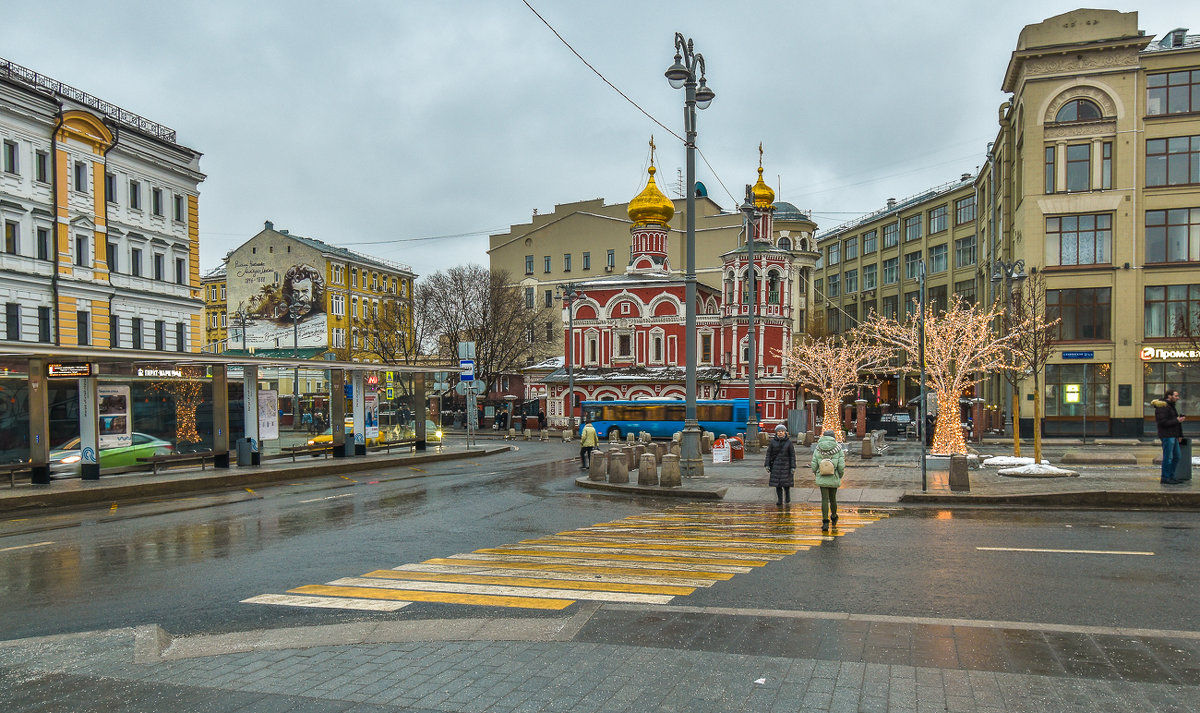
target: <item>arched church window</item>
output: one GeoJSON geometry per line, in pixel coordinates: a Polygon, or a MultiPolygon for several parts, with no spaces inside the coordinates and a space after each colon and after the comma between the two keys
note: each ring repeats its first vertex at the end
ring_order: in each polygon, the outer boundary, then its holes
{"type": "Polygon", "coordinates": [[[779,305],[781,296],[781,278],[779,273],[775,271],[770,271],[768,278],[768,304],[773,305],[779,305]]]}
{"type": "Polygon", "coordinates": [[[1092,121],[1102,118],[1102,113],[1098,105],[1089,99],[1079,98],[1070,101],[1058,110],[1055,118],[1056,122],[1092,121]]]}
{"type": "Polygon", "coordinates": [[[786,237],[781,237],[778,241],[777,245],[779,249],[786,250],[791,250],[792,244],[790,238],[786,237]]]}

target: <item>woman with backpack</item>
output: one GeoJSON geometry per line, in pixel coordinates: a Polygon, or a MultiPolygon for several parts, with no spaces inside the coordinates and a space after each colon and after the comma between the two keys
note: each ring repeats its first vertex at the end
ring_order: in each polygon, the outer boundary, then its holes
{"type": "Polygon", "coordinates": [[[845,462],[844,451],[832,434],[827,432],[816,442],[811,463],[811,469],[815,477],[816,485],[820,488],[822,504],[822,532],[828,531],[831,524],[836,527],[838,519],[837,511],[836,494],[844,474],[845,462]]]}
{"type": "Polygon", "coordinates": [[[777,496],[777,506],[781,506],[786,502],[790,503],[790,489],[794,483],[794,472],[796,465],[794,445],[790,440],[785,426],[781,424],[775,428],[775,436],[770,442],[766,457],[765,465],[769,473],[769,485],[775,487],[777,496]]]}

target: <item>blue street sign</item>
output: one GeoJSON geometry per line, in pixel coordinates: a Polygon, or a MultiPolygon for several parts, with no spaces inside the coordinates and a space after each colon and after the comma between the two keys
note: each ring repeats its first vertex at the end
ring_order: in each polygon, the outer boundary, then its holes
{"type": "Polygon", "coordinates": [[[1063,359],[1090,359],[1094,358],[1094,351],[1065,351],[1061,354],[1063,359]]]}
{"type": "Polygon", "coordinates": [[[475,381],[474,372],[475,364],[474,360],[462,359],[460,361],[460,381],[475,381]]]}

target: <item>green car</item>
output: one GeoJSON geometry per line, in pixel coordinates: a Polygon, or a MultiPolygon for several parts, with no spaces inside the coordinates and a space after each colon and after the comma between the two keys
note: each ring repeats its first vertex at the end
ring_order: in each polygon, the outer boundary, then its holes
{"type": "MultiPolygon", "coordinates": [[[[100,450],[100,468],[109,468],[134,465],[138,465],[138,458],[170,454],[174,452],[174,447],[170,442],[141,433],[134,432],[132,436],[132,444],[128,446],[100,450]]],[[[75,437],[50,452],[51,472],[53,476],[64,477],[78,476],[80,472],[80,437],[75,437]]]]}

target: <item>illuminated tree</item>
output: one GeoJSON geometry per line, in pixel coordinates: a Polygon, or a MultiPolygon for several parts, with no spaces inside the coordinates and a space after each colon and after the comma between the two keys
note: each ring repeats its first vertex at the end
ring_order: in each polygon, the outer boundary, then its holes
{"type": "MultiPolygon", "coordinates": [[[[934,306],[926,305],[924,354],[927,385],[936,391],[938,410],[933,446],[934,452],[947,454],[966,453],[966,442],[961,428],[959,400],[967,388],[979,382],[986,374],[1012,368],[1010,353],[1015,347],[1022,325],[1015,325],[1013,330],[998,335],[992,327],[1001,315],[999,307],[984,309],[965,302],[957,295],[954,301],[945,312],[936,312],[934,306]]],[[[862,326],[863,331],[879,342],[901,351],[906,358],[908,371],[918,372],[921,367],[919,358],[921,334],[921,323],[918,314],[912,314],[904,323],[877,316],[862,326]]]]}
{"type": "Polygon", "coordinates": [[[885,365],[893,350],[889,347],[851,332],[844,335],[829,335],[815,338],[806,336],[796,341],[788,352],[781,352],[786,377],[800,384],[807,390],[820,394],[823,405],[822,430],[832,432],[838,441],[844,441],[844,435],[839,420],[840,405],[845,397],[853,393],[854,388],[869,385],[866,374],[885,365]]]}
{"type": "Polygon", "coordinates": [[[203,404],[203,383],[201,379],[204,375],[200,367],[181,367],[181,378],[155,382],[149,387],[156,391],[170,395],[174,401],[176,416],[176,445],[193,445],[201,442],[201,436],[198,430],[196,418],[197,409],[203,404]]]}

